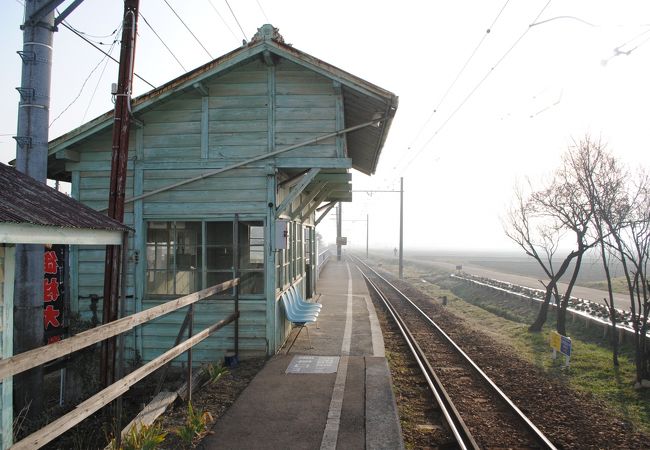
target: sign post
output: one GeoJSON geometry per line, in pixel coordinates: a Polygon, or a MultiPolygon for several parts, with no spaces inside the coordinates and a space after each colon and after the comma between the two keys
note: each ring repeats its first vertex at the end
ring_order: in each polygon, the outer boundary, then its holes
{"type": "Polygon", "coordinates": [[[561,335],[556,331],[552,331],[550,335],[550,345],[552,349],[552,356],[554,360],[557,358],[557,351],[565,355],[565,367],[569,367],[572,347],[571,338],[566,336],[561,335]]]}

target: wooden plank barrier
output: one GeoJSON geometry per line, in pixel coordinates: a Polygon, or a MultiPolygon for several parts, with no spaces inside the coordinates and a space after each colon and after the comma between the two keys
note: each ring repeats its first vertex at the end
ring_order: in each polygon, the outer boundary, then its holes
{"type": "Polygon", "coordinates": [[[205,329],[141,367],[79,404],[74,410],[54,421],[38,431],[33,433],[14,445],[11,449],[26,449],[39,448],[50,442],[129,390],[131,386],[205,339],[221,328],[236,320],[239,316],[239,312],[234,312],[226,318],[205,329]]]}
{"type": "Polygon", "coordinates": [[[0,360],[0,380],[12,376],[87,347],[130,330],[137,326],[184,307],[195,303],[210,296],[240,284],[240,279],[236,278],[160,305],[97,327],[87,330],[67,339],[4,359],[0,360]]]}

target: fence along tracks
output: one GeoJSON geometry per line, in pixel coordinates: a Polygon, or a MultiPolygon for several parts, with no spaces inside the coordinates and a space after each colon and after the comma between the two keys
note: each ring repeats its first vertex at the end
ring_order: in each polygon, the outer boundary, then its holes
{"type": "Polygon", "coordinates": [[[469,357],[427,314],[390,282],[364,263],[355,258],[357,265],[373,290],[384,303],[411,350],[455,439],[459,448],[468,449],[503,447],[556,449],[542,433],[469,357]]]}

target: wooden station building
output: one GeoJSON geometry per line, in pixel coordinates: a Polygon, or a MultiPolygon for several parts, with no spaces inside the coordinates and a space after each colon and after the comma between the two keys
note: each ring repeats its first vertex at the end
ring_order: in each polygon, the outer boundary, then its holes
{"type": "MultiPolygon", "coordinates": [[[[278,299],[282,290],[293,284],[308,298],[315,288],[316,242],[315,225],[335,203],[352,201],[350,168],[373,175],[399,101],[394,94],[294,48],[270,25],[263,25],[250,42],[135,99],[130,104],[135,119],[130,136],[125,224],[135,230],[129,241],[126,315],[239,276],[241,280],[239,346],[242,357],[275,353],[291,330],[278,299]]],[[[72,197],[100,212],[108,207],[113,115],[111,111],[49,143],[48,178],[71,182],[72,197]]],[[[103,293],[104,248],[74,246],[70,252],[70,307],[84,318],[91,319],[90,301],[103,293]]],[[[148,361],[172,347],[185,313],[179,311],[140,328],[127,339],[127,350],[132,357],[148,361]]],[[[215,322],[233,310],[231,292],[195,305],[195,329],[215,322]]],[[[195,348],[194,361],[214,361],[233,346],[233,333],[224,330],[195,348]]]]}

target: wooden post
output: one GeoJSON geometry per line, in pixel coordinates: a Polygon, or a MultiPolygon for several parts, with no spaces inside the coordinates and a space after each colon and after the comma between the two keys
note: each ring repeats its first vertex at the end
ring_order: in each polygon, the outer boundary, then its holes
{"type": "Polygon", "coordinates": [[[403,177],[400,177],[400,217],[399,240],[399,279],[403,279],[403,196],[404,192],[403,187],[403,177]]]}
{"type": "MultiPolygon", "coordinates": [[[[121,54],[113,123],[111,173],[109,189],[108,210],[108,216],[123,223],[124,217],[125,193],[131,113],[131,99],[139,0],[124,0],[124,9],[121,54]]],[[[121,250],[119,246],[107,246],[106,251],[104,281],[104,298],[102,324],[117,320],[119,275],[121,268],[121,250]]],[[[100,379],[103,386],[107,386],[115,382],[115,338],[102,342],[102,348],[100,366],[100,379]]]]}
{"type": "MultiPolygon", "coordinates": [[[[188,350],[187,361],[188,365],[187,372],[187,382],[188,388],[187,399],[188,403],[191,403],[192,391],[192,346],[188,350]]],[[[194,308],[194,304],[190,304],[189,309],[188,340],[192,338],[193,330],[194,308]]]]}
{"type": "MultiPolygon", "coordinates": [[[[233,237],[234,243],[233,241],[234,264],[233,279],[239,278],[239,262],[240,258],[239,251],[239,214],[235,214],[234,229],[233,237]]],[[[236,285],[234,292],[235,296],[234,301],[235,312],[237,315],[234,325],[234,348],[235,358],[239,359],[239,285],[236,285]]],[[[249,237],[249,243],[250,241],[250,235],[249,237]]]]}

